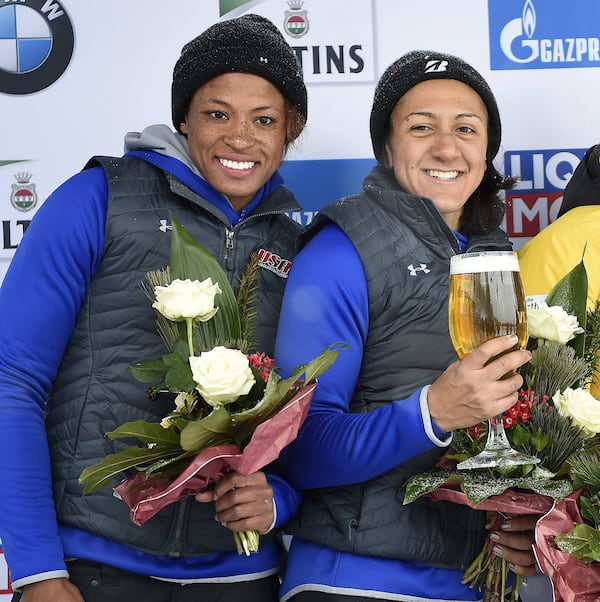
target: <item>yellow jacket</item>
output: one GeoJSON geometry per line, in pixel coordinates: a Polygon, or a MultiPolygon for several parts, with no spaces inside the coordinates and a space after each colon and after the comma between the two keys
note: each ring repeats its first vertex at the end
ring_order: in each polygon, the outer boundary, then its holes
{"type": "Polygon", "coordinates": [[[583,259],[588,278],[588,308],[593,306],[596,300],[600,299],[600,204],[573,208],[542,230],[518,251],[521,274],[526,296],[547,295],[555,284],[583,259]]]}
{"type": "MultiPolygon", "coordinates": [[[[526,296],[546,296],[555,284],[583,259],[588,278],[588,308],[593,307],[596,300],[600,300],[600,205],[586,205],[571,209],[541,231],[518,251],[522,279],[526,296]]],[[[600,377],[596,375],[590,392],[600,400],[600,377]]]]}

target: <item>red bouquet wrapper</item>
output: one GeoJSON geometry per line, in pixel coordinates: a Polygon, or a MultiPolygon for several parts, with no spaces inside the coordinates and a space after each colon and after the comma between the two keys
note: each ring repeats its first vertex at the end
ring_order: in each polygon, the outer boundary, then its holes
{"type": "Polygon", "coordinates": [[[558,549],[555,544],[554,539],[556,535],[568,532],[577,524],[583,522],[579,508],[578,500],[582,492],[578,490],[568,496],[558,503],[538,521],[535,531],[535,539],[534,552],[541,570],[551,579],[553,587],[554,602],[598,602],[600,598],[600,565],[596,563],[587,564],[574,556],[558,549]]]}
{"type": "Polygon", "coordinates": [[[196,455],[185,470],[178,477],[156,479],[148,478],[143,471],[126,479],[117,486],[114,491],[130,508],[130,517],[133,523],[139,526],[143,524],[166,506],[180,500],[193,495],[219,479],[226,473],[233,470],[245,475],[254,473],[278,458],[279,454],[284,447],[296,438],[300,427],[304,421],[317,383],[312,383],[301,390],[291,399],[273,416],[259,425],[255,430],[250,440],[242,452],[233,444],[205,448],[196,455]]]}
{"type": "Polygon", "coordinates": [[[583,522],[579,509],[578,501],[582,490],[573,493],[556,504],[551,497],[533,493],[526,493],[509,489],[501,494],[492,496],[476,505],[460,490],[446,487],[442,487],[428,494],[431,499],[448,501],[465,505],[478,510],[502,512],[511,515],[525,515],[530,514],[541,515],[535,527],[535,542],[533,549],[540,569],[552,582],[554,602],[600,602],[600,567],[597,563],[587,564],[572,555],[558,549],[554,542],[555,535],[569,532],[577,523],[583,522]]]}

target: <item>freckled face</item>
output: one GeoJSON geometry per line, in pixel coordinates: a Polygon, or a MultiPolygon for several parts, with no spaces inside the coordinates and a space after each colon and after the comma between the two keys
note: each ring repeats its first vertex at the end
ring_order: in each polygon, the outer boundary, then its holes
{"type": "Polygon", "coordinates": [[[286,105],[284,97],[275,86],[265,79],[257,75],[237,72],[219,75],[201,86],[193,96],[181,130],[187,136],[191,157],[205,179],[218,191],[228,197],[233,207],[238,210],[245,206],[278,168],[284,154],[286,130],[286,105]]]}
{"type": "Polygon", "coordinates": [[[449,79],[423,81],[409,90],[395,106],[390,117],[391,132],[385,146],[388,166],[392,168],[400,187],[408,193],[430,198],[448,225],[456,231],[465,203],[481,182],[486,168],[487,133],[488,121],[487,110],[481,98],[472,88],[461,82],[449,79]]]}

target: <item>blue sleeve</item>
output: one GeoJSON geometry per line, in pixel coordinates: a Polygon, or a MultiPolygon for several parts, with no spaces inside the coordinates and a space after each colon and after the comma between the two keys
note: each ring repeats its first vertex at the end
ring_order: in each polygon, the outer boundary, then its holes
{"type": "Polygon", "coordinates": [[[295,489],[284,479],[274,474],[267,474],[267,481],[273,490],[276,510],[276,515],[275,528],[287,523],[298,511],[300,507],[302,498],[301,494],[295,489]]]}
{"type": "Polygon", "coordinates": [[[276,344],[275,361],[285,375],[299,364],[310,360],[334,342],[347,342],[349,346],[341,351],[334,365],[320,377],[307,417],[296,440],[282,451],[281,462],[292,484],[300,489],[356,483],[375,477],[416,455],[439,444],[432,432],[425,401],[426,391],[417,390],[405,400],[398,400],[367,414],[349,414],[349,406],[363,359],[362,353],[368,330],[368,297],[366,280],[361,261],[351,242],[337,226],[329,224],[318,233],[295,258],[286,285],[276,344]]]}
{"type": "Polygon", "coordinates": [[[96,168],[78,174],[59,187],[38,210],[12,260],[0,290],[0,465],[0,535],[13,582],[25,577],[65,569],[53,502],[50,460],[44,424],[45,404],[92,276],[98,268],[103,251],[107,196],[107,185],[103,170],[96,168]]]}

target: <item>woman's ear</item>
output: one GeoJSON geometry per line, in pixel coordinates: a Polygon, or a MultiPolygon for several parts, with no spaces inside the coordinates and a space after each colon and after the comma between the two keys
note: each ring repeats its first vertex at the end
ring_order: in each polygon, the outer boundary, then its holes
{"type": "Polygon", "coordinates": [[[391,147],[387,141],[385,142],[383,150],[384,150],[383,157],[383,167],[389,169],[393,166],[392,152],[391,147]]]}
{"type": "Polygon", "coordinates": [[[186,135],[188,134],[188,130],[187,121],[184,121],[180,123],[180,127],[179,129],[181,133],[186,135]]]}

